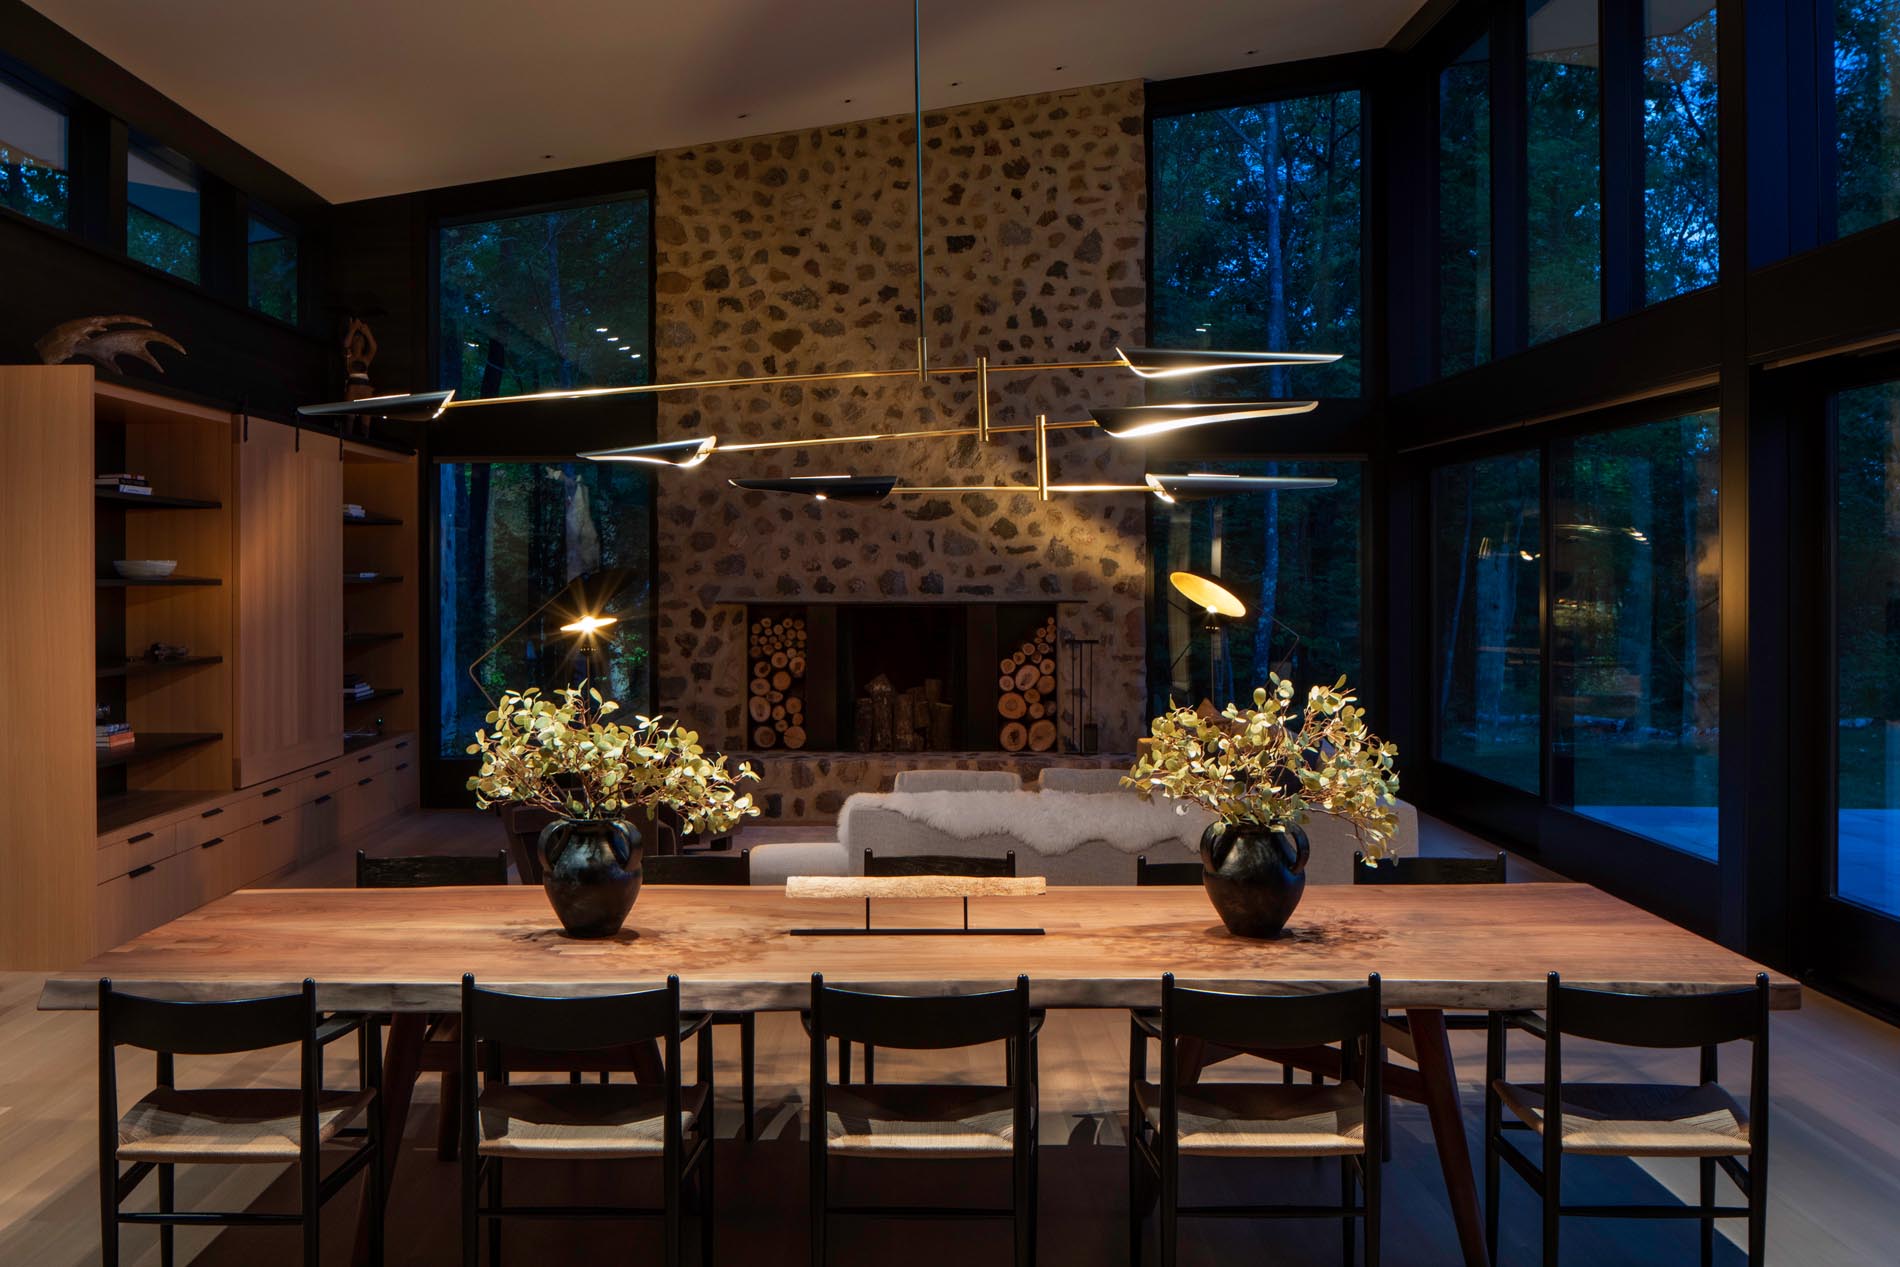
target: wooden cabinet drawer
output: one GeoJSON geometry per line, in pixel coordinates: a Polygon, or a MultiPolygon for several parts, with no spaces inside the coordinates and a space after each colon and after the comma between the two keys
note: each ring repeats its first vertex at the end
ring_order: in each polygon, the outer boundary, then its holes
{"type": "Polygon", "coordinates": [[[191,894],[192,906],[198,906],[221,897],[239,887],[245,882],[241,874],[243,867],[242,857],[245,838],[258,830],[256,825],[237,829],[228,834],[211,837],[198,843],[194,850],[198,866],[191,894]]]}
{"type": "Polygon", "coordinates": [[[392,812],[398,814],[416,810],[420,807],[419,763],[411,753],[404,752],[392,766],[387,776],[390,780],[391,806],[392,812]]]}
{"type": "Polygon", "coordinates": [[[347,798],[347,788],[340,788],[334,792],[326,791],[320,793],[300,810],[294,846],[296,860],[310,860],[324,856],[337,848],[341,838],[339,829],[341,802],[347,798]]]}
{"type": "Polygon", "coordinates": [[[386,773],[363,775],[347,787],[339,798],[338,823],[338,836],[345,840],[388,817],[393,811],[393,779],[386,773]]]}
{"type": "Polygon", "coordinates": [[[215,805],[180,821],[176,828],[177,836],[174,847],[175,853],[195,848],[208,840],[225,835],[228,829],[234,830],[239,818],[239,812],[231,805],[215,805]]]}
{"type": "Polygon", "coordinates": [[[298,854],[298,838],[302,812],[301,807],[287,806],[282,810],[269,814],[250,830],[239,834],[239,888],[283,870],[296,862],[298,854]]]}
{"type": "Polygon", "coordinates": [[[126,851],[126,869],[128,873],[155,864],[174,853],[177,836],[176,824],[169,824],[165,826],[134,833],[125,838],[126,851]]]}

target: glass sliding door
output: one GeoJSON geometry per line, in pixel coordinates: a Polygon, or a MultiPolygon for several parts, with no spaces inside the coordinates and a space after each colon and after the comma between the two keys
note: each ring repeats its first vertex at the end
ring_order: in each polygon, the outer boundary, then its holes
{"type": "Polygon", "coordinates": [[[1551,676],[1553,804],[1712,863],[1718,855],[1719,631],[1718,447],[1716,414],[1708,412],[1566,440],[1554,446],[1552,459],[1551,676]]]}
{"type": "Polygon", "coordinates": [[[1533,451],[1448,466],[1433,472],[1431,496],[1433,559],[1431,586],[1435,638],[1434,695],[1436,757],[1441,761],[1535,796],[1541,789],[1542,732],[1540,613],[1542,565],[1541,463],[1533,451]]]}

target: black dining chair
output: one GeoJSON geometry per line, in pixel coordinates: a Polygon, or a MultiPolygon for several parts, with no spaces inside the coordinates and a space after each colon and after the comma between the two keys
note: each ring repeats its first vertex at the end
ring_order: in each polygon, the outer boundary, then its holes
{"type": "Polygon", "coordinates": [[[304,1267],[320,1263],[320,1209],[366,1167],[371,1263],[382,1263],[386,1154],[382,1137],[381,1064],[374,1017],[321,1015],[316,1008],[314,981],[306,980],[299,993],[221,1002],[171,1002],[118,992],[105,978],[99,982],[99,1164],[102,1222],[102,1263],[119,1267],[121,1225],[158,1226],[163,1267],[173,1264],[175,1226],[300,1227],[304,1267]],[[296,1166],[299,1204],[296,1213],[177,1211],[175,1203],[175,1169],[182,1164],[296,1166]],[[300,1080],[297,1088],[179,1087],[176,1057],[244,1053],[292,1045],[300,1049],[300,1080]],[[156,1057],[156,1088],[121,1114],[118,1103],[117,1050],[121,1045],[151,1051],[156,1057]],[[359,1039],[359,1089],[328,1091],[323,1086],[325,1049],[351,1034],[359,1039]],[[155,1171],[157,1176],[157,1211],[126,1212],[122,1203],[155,1171]],[[350,1137],[364,1140],[324,1175],[324,1145],[350,1137]]]}
{"type": "Polygon", "coordinates": [[[1758,974],[1753,987],[1692,995],[1644,996],[1563,986],[1555,972],[1548,976],[1543,1081],[1515,1084],[1506,1078],[1505,1025],[1494,1016],[1489,1033],[1484,1127],[1487,1245],[1495,1264],[1499,1233],[1500,1159],[1508,1164],[1541,1196],[1543,1215],[1543,1263],[1558,1264],[1561,1217],[1691,1219],[1700,1221],[1700,1262],[1712,1264],[1715,1219],[1746,1218],[1750,1267],[1764,1264],[1769,1100],[1768,1080],[1769,990],[1767,974],[1758,974]],[[1698,1204],[1563,1204],[1561,1182],[1566,1156],[1697,1158],[1701,1166],[1698,1204]],[[1565,1081],[1564,1040],[1570,1037],[1628,1047],[1700,1051],[1698,1077],[1692,1084],[1643,1084],[1565,1081]],[[1753,1048],[1748,1106],[1740,1106],[1718,1081],[1718,1045],[1746,1039],[1753,1048]],[[1716,1170],[1726,1174],[1746,1199],[1741,1207],[1716,1205],[1716,1170]],[[1539,1136],[1541,1166],[1530,1151],[1506,1142],[1506,1133],[1529,1132],[1539,1136]]]}
{"type": "MultiPolygon", "coordinates": [[[[749,849],[736,853],[676,854],[643,858],[642,865],[644,884],[668,885],[750,886],[749,849]]],[[[755,1139],[755,1069],[756,1031],[754,1014],[750,1012],[718,1012],[712,1014],[711,1024],[736,1026],[740,1037],[743,1120],[743,1138],[749,1142],[755,1139]]]]}
{"type": "MultiPolygon", "coordinates": [[[[873,849],[866,847],[863,858],[863,875],[871,877],[947,876],[1012,878],[1016,876],[1016,852],[1010,849],[1002,858],[993,857],[929,854],[876,856],[873,849]]],[[[841,1040],[838,1049],[840,1082],[851,1082],[851,1052],[849,1042],[841,1040]]],[[[875,1082],[875,1046],[867,1044],[864,1049],[864,1083],[869,1084],[875,1082]]],[[[1010,1063],[1006,1056],[1006,1074],[1010,1063]]]]}
{"type": "Polygon", "coordinates": [[[1147,1209],[1159,1198],[1160,1263],[1175,1267],[1180,1217],[1341,1219],[1344,1262],[1354,1262],[1354,1221],[1362,1223],[1366,1267],[1377,1267],[1380,1258],[1381,1140],[1385,1130],[1380,1080],[1382,1068],[1380,978],[1374,973],[1363,988],[1308,995],[1245,995],[1180,988],[1170,973],[1163,976],[1161,1011],[1131,1013],[1129,1114],[1130,1264],[1140,1267],[1147,1209]],[[1342,1202],[1337,1206],[1271,1204],[1188,1206],[1180,1205],[1181,1157],[1340,1158],[1342,1202]],[[1324,1086],[1224,1082],[1181,1085],[1176,1055],[1184,1038],[1232,1049],[1285,1049],[1337,1043],[1357,1059],[1359,1077],[1324,1086]],[[1148,1040],[1160,1041],[1159,1080],[1147,1081],[1148,1040]]]}
{"type": "Polygon", "coordinates": [[[461,1018],[462,1252],[464,1267],[479,1267],[479,1225],[489,1225],[489,1267],[501,1267],[503,1219],[514,1218],[611,1220],[657,1218],[663,1223],[665,1267],[682,1267],[683,1189],[696,1180],[703,1264],[714,1262],[714,1155],[712,1058],[708,1017],[681,1018],[678,977],[670,975],[664,988],[611,996],[539,997],[484,990],[467,974],[463,977],[461,1018]],[[513,1160],[658,1160],[662,1201],[658,1207],[563,1205],[511,1206],[505,1203],[504,1164],[513,1160]],[[622,1049],[658,1040],[663,1046],[664,1085],[511,1082],[501,1051],[583,1052],[622,1049]],[[685,1087],[681,1074],[682,1042],[698,1036],[696,1082],[685,1087]]]}
{"type": "Polygon", "coordinates": [[[1019,976],[1012,989],[957,996],[894,996],[863,993],[826,987],[821,974],[812,974],[808,1024],[811,1058],[810,1139],[810,1261],[813,1267],[826,1264],[830,1219],[840,1215],[919,1219],[1006,1218],[1013,1222],[1014,1267],[1028,1267],[1035,1262],[1038,1147],[1038,1066],[1027,976],[1019,976]],[[829,1162],[833,1157],[921,1161],[1006,1157],[1011,1163],[1011,1202],[1005,1207],[882,1207],[833,1203],[829,1162]],[[1003,1041],[1012,1055],[1013,1076],[1005,1086],[934,1083],[830,1085],[826,1039],[903,1049],[946,1050],[1003,1041]]]}
{"type": "Polygon", "coordinates": [[[1135,882],[1137,886],[1199,886],[1203,885],[1204,867],[1200,861],[1152,863],[1144,853],[1137,856],[1136,863],[1135,882]]]}

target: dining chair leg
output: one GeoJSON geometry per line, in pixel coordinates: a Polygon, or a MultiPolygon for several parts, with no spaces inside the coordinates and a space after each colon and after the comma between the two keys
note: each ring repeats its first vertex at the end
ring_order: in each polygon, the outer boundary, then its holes
{"type": "Polygon", "coordinates": [[[1176,1267],[1178,1255],[1178,1160],[1166,1140],[1157,1139],[1157,1149],[1160,1155],[1159,1234],[1160,1241],[1159,1258],[1162,1267],[1176,1267]]]}
{"type": "Polygon", "coordinates": [[[1381,1164],[1376,1153],[1369,1150],[1366,1155],[1366,1164],[1363,1200],[1365,1209],[1363,1221],[1364,1259],[1366,1267],[1380,1267],[1382,1252],[1382,1226],[1383,1180],[1381,1164]]]}
{"type": "Polygon", "coordinates": [[[101,1191],[101,1225],[102,1267],[120,1267],[118,1210],[117,1205],[117,1164],[115,1159],[109,1159],[100,1169],[101,1191]]]}
{"type": "Polygon", "coordinates": [[[371,1155],[364,1197],[369,1209],[370,1267],[382,1267],[385,1257],[387,1198],[386,1174],[388,1159],[381,1123],[381,1106],[379,1102],[372,1105],[367,1126],[371,1155]]]}
{"type": "Polygon", "coordinates": [[[1040,1144],[1032,1137],[1029,1150],[1029,1192],[1028,1225],[1029,1262],[1032,1267],[1037,1261],[1040,1193],[1040,1144]]]}
{"type": "Polygon", "coordinates": [[[1542,1211],[1543,1215],[1542,1239],[1544,1267],[1559,1267],[1560,1253],[1561,1206],[1561,1185],[1559,1164],[1552,1163],[1545,1166],[1543,1173],[1542,1211]]]}
{"type": "Polygon", "coordinates": [[[756,1030],[754,1013],[744,1013],[739,1024],[740,1035],[742,1074],[743,1137],[748,1142],[754,1141],[756,1128],[755,1075],[756,1030]]]}
{"type": "Polygon", "coordinates": [[[1351,1213],[1355,1192],[1354,1178],[1352,1171],[1353,1162],[1351,1156],[1341,1156],[1340,1161],[1340,1193],[1342,1244],[1342,1260],[1346,1267],[1353,1267],[1355,1249],[1355,1220],[1351,1213]]]}
{"type": "Polygon", "coordinates": [[[708,1131],[706,1149],[700,1161],[701,1228],[700,1232],[702,1267],[713,1267],[715,1259],[715,1212],[714,1189],[716,1148],[708,1131]]]}
{"type": "Polygon", "coordinates": [[[306,1148],[299,1166],[301,1191],[300,1208],[304,1267],[320,1267],[321,1260],[320,1241],[321,1217],[320,1192],[320,1156],[314,1148],[306,1148]]]}
{"type": "MultiPolygon", "coordinates": [[[[158,1168],[158,1209],[161,1213],[170,1214],[175,1212],[175,1166],[162,1163],[158,1168]]],[[[161,1267],[175,1267],[175,1228],[167,1223],[159,1228],[161,1267]]]]}
{"type": "Polygon", "coordinates": [[[1699,1165],[1699,1204],[1704,1213],[1699,1226],[1699,1247],[1701,1267],[1713,1267],[1714,1220],[1708,1213],[1715,1201],[1716,1163],[1712,1158],[1702,1158],[1699,1165]]]}
{"type": "MultiPolygon", "coordinates": [[[[827,1258],[828,1204],[827,1166],[822,1141],[812,1148],[809,1185],[809,1253],[810,1267],[825,1267],[827,1258]]],[[[825,1130],[824,1124],[820,1122],[813,1125],[813,1131],[825,1130]]]]}
{"type": "Polygon", "coordinates": [[[464,1128],[461,1162],[461,1233],[463,1267],[479,1267],[479,1252],[480,1221],[478,1211],[481,1158],[469,1144],[469,1132],[464,1128]]]}
{"type": "Polygon", "coordinates": [[[1748,1267],[1766,1267],[1766,1166],[1765,1149],[1758,1148],[1750,1160],[1747,1171],[1748,1245],[1748,1267]]]}
{"type": "Polygon", "coordinates": [[[678,1162],[672,1161],[665,1166],[663,1177],[663,1209],[662,1214],[665,1267],[683,1267],[682,1228],[681,1206],[683,1198],[681,1169],[678,1162]]]}
{"type": "MultiPolygon", "coordinates": [[[[490,1159],[488,1174],[488,1205],[491,1210],[500,1210],[503,1200],[503,1159],[497,1156],[490,1159]]],[[[499,1216],[489,1219],[489,1267],[501,1267],[502,1258],[503,1221],[499,1216]]]]}

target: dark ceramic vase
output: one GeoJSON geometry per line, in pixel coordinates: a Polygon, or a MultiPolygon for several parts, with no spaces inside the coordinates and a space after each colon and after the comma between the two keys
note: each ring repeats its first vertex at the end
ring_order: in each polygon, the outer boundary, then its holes
{"type": "Polygon", "coordinates": [[[1204,831],[1200,844],[1204,887],[1227,929],[1238,936],[1261,939],[1277,938],[1299,903],[1304,891],[1309,850],[1308,838],[1297,824],[1274,828],[1215,822],[1204,831]]]}
{"type": "Polygon", "coordinates": [[[632,824],[622,820],[556,819],[541,830],[537,843],[542,860],[544,889],[567,934],[577,938],[607,938],[619,932],[636,899],[642,882],[642,836],[632,824]]]}

